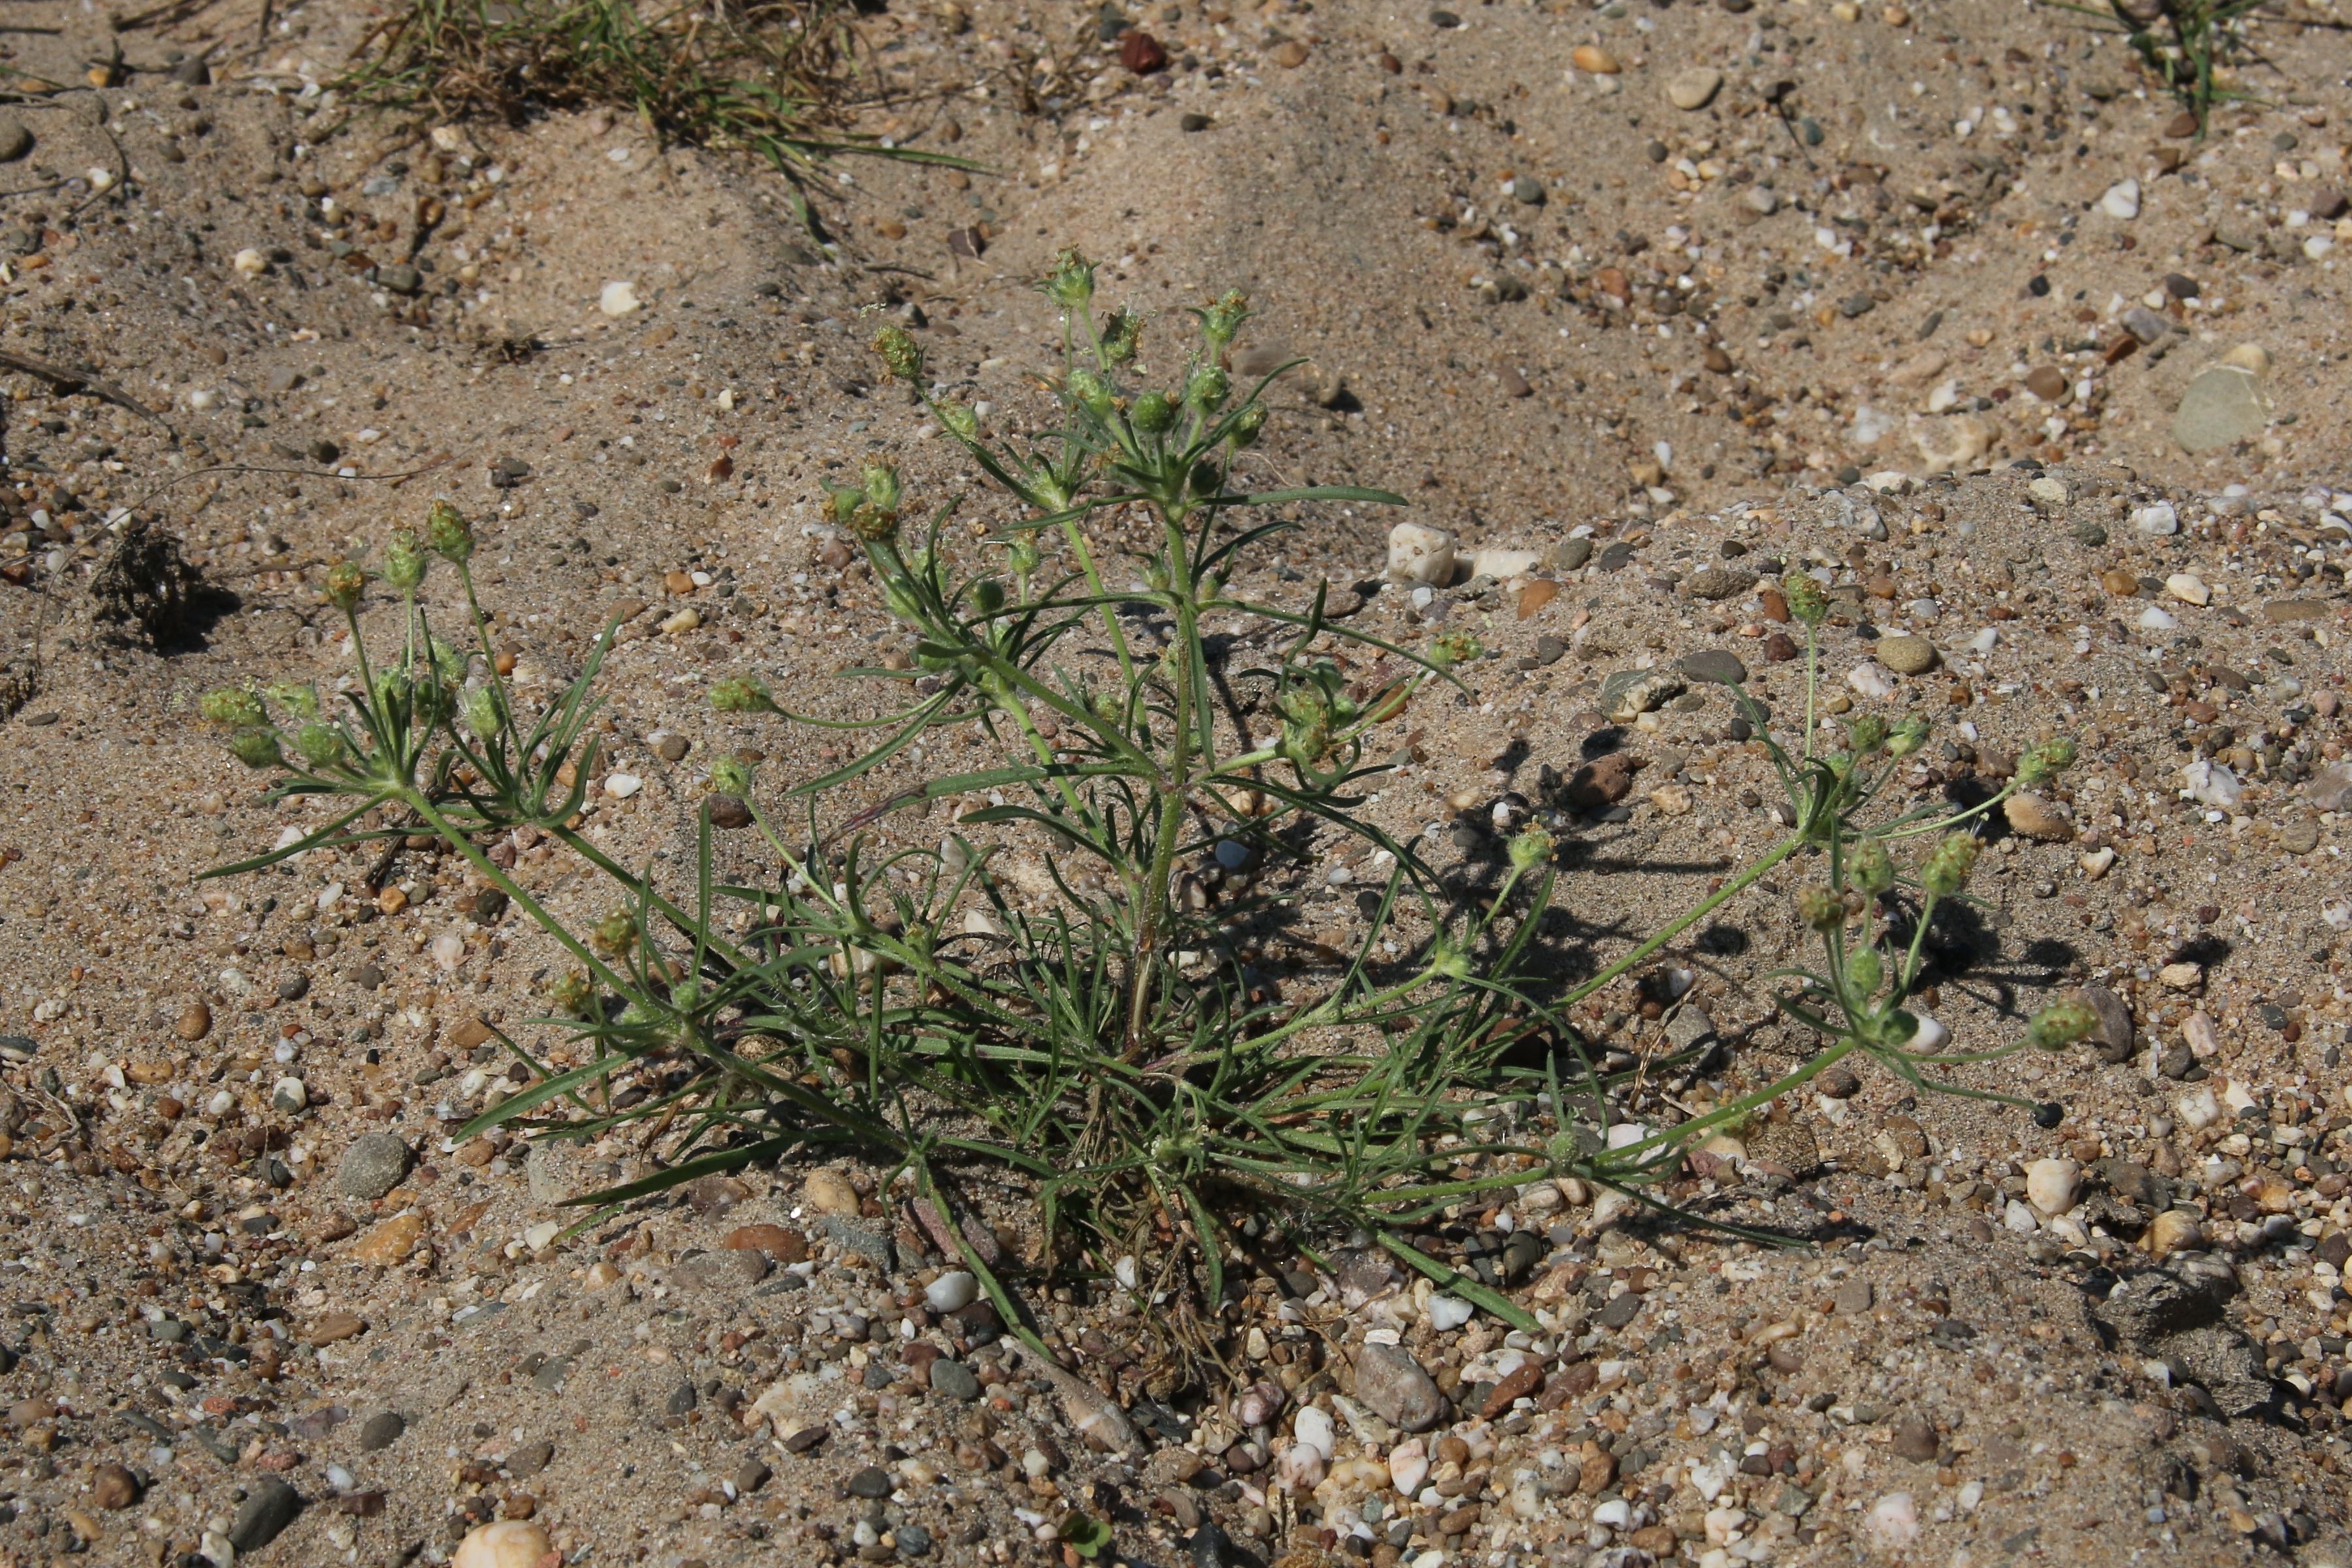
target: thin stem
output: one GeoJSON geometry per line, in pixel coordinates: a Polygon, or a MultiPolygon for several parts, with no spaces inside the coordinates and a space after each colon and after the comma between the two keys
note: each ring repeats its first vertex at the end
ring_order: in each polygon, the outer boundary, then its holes
{"type": "Polygon", "coordinates": [[[1616,962],[1564,995],[1557,1005],[1563,1008],[1587,998],[1628,972],[1694,924],[1748,888],[1802,847],[1805,839],[1793,835],[1685,914],[1664,927],[1616,962]]]}

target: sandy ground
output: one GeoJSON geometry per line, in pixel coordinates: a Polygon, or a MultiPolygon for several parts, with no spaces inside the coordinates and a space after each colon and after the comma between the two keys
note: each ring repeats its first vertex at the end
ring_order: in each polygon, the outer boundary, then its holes
{"type": "MultiPolygon", "coordinates": [[[[5,1056],[0,1563],[444,1562],[479,1521],[528,1520],[569,1563],[1072,1562],[1072,1515],[1111,1526],[1100,1563],[1464,1563],[2345,1562],[2346,1193],[2344,581],[2343,53],[2334,33],[2270,21],[2253,89],[2196,141],[2121,47],[2063,14],[1979,4],[1864,7],[1726,5],[1200,8],[886,11],[863,25],[888,98],[862,128],[975,160],[979,174],[845,160],[808,236],[774,176],[586,114],[509,128],[346,114],[324,93],[355,20],[327,5],[281,12],[263,48],[230,6],[119,35],[128,79],[15,106],[33,145],[0,173],[6,312],[7,393],[0,575],[0,1029],[5,1056]],[[428,848],[305,858],[232,883],[194,879],[320,817],[268,803],[194,714],[206,689],[341,671],[322,572],[446,495],[480,521],[485,583],[531,693],[568,678],[609,616],[627,622],[606,680],[607,766],[643,788],[597,795],[592,831],[625,859],[677,871],[711,756],[752,746],[779,790],[828,761],[821,740],[710,712],[708,683],[744,672],[845,715],[869,699],[829,676],[900,642],[816,497],[870,453],[901,459],[917,498],[999,515],[865,348],[882,320],[916,327],[939,379],[1016,426],[1059,350],[1034,277],[1067,244],[1102,258],[1104,294],[1154,312],[1143,358],[1174,354],[1183,305],[1245,288],[1266,363],[1300,356],[1250,482],[1384,484],[1465,543],[1536,551],[1536,565],[1428,595],[1381,579],[1389,516],[1319,508],[1241,586],[1291,602],[1327,578],[1379,636],[1481,635],[1471,699],[1430,711],[1375,816],[1448,864],[1477,862],[1498,795],[1559,813],[1569,963],[1607,957],[1776,838],[1769,770],[1717,685],[1612,722],[1604,678],[1727,650],[1781,721],[1803,698],[1764,585],[1791,565],[1843,589],[1823,644],[1826,690],[1855,711],[1935,717],[1906,791],[1979,788],[2053,732],[2084,748],[2040,822],[1998,825],[1931,1005],[1964,1045],[1996,1044],[2055,995],[2096,985],[2123,1011],[2100,1045],[2004,1063],[1971,1081],[2045,1102],[2042,1118],[1863,1077],[1780,1109],[1676,1193],[1713,1215],[1807,1237],[1792,1249],[1625,1225],[1548,1185],[1446,1228],[1458,1256],[1539,1237],[1507,1270],[1544,1335],[1466,1319],[1345,1247],[1243,1278],[1232,1350],[1265,1415],[1157,1376],[1150,1314],[1101,1284],[1036,1302],[1076,1379],[1048,1376],[937,1284],[937,1244],[863,1168],[759,1170],[551,1245],[560,1199],[636,1167],[618,1144],[570,1162],[447,1136],[506,1068],[482,1025],[531,1017],[556,949],[428,848]],[[116,508],[182,538],[213,589],[193,630],[158,648],[90,618],[116,508]],[[1400,1430],[1391,1348],[1433,1373],[1432,1426],[1400,1430]],[[1118,1453],[1089,1447],[1080,1419],[1115,1399],[1143,1434],[1118,1453]],[[1133,26],[1161,40],[1171,68],[1138,79],[1109,42],[1133,26]],[[349,1152],[387,1133],[412,1153],[368,1183],[349,1152]],[[1613,800],[1544,793],[1607,758],[1613,800]],[[169,58],[212,49],[209,85],[172,79],[169,58]]],[[[1685,1103],[1764,1083],[1797,1058],[1761,976],[1798,951],[1786,878],[1768,884],[1581,1021],[1633,1057],[1711,1028],[1724,1047],[1685,1103]]],[[[94,11],[27,3],[0,37],[16,69],[71,85],[112,42],[94,11]]],[[[607,902],[546,845],[512,844],[518,877],[571,917],[607,902]]],[[[1302,886],[1308,930],[1345,939],[1353,892],[1302,886]]]]}

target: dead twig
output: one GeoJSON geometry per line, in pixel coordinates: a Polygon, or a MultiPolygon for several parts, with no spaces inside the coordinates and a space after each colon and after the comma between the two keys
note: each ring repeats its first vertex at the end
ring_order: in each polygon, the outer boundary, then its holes
{"type": "Polygon", "coordinates": [[[62,366],[0,349],[0,368],[17,371],[49,384],[56,390],[69,395],[84,393],[127,410],[163,429],[176,446],[180,437],[170,423],[87,367],[62,366]]]}

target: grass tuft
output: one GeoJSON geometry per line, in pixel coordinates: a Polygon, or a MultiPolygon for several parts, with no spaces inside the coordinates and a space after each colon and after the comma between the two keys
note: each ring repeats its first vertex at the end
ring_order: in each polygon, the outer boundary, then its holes
{"type": "Polygon", "coordinates": [[[2246,24],[2269,5],[2272,0],[2105,0],[2101,5],[2053,0],[2059,8],[2094,18],[2121,33],[2152,75],[2196,118],[2200,138],[2205,134],[2212,110],[2224,102],[2254,100],[2255,95],[2228,86],[2220,79],[2247,50],[2246,24]]]}
{"type": "MultiPolygon", "coordinates": [[[[1857,719],[1833,738],[1808,697],[1801,738],[1748,704],[1788,797],[1789,837],[1604,968],[1584,973],[1554,912],[1557,813],[1443,873],[1365,814],[1409,711],[1456,704],[1482,648],[1458,632],[1411,649],[1326,619],[1321,591],[1304,605],[1262,603],[1234,589],[1244,562],[1306,504],[1399,505],[1379,489],[1252,489],[1268,384],[1232,374],[1248,303],[1232,293],[1202,307],[1191,342],[1140,355],[1141,316],[1095,310],[1093,268],[1072,253],[1045,283],[1065,322],[1050,418],[999,432],[930,381],[916,340],[885,327],[877,353],[1002,493],[996,527],[950,529],[952,502],[924,516],[886,461],[822,498],[832,524],[860,544],[878,605],[914,638],[913,668],[850,671],[885,694],[863,722],[796,718],[752,679],[719,681],[713,706],[740,724],[825,723],[865,747],[829,773],[772,789],[735,757],[712,764],[690,869],[660,877],[624,866],[582,827],[598,756],[594,691],[611,634],[570,689],[527,712],[474,592],[472,527],[446,502],[386,542],[377,580],[398,599],[397,650],[383,663],[360,627],[369,574],[340,562],[324,590],[350,624],[355,667],[338,689],[219,690],[202,706],[239,759],[337,813],[309,837],[215,875],[254,869],[310,850],[422,831],[440,838],[566,952],[520,1089],[490,1088],[460,1138],[504,1126],[540,1139],[626,1142],[656,1161],[651,1173],[583,1201],[601,1213],[718,1172],[843,1151],[886,1164],[896,1197],[926,1205],[1009,1324],[1037,1346],[1015,1290],[1070,1272],[1117,1282],[1198,1372],[1226,1342],[1233,1265],[1351,1235],[1517,1328],[1537,1325],[1445,1232],[1543,1184],[1574,1176],[1632,1208],[1685,1204],[1685,1156],[1850,1056],[1872,1060],[1922,1089],[1951,1088],[1937,1070],[2080,1038],[2095,1019],[2063,1002],[2007,1046],[1963,1053],[1911,1013],[1938,910],[1964,900],[1981,819],[2073,760],[2063,742],[2029,751],[2002,791],[1975,804],[1879,807],[1928,733],[1925,720],[1857,719]],[[1604,1070],[1570,1022],[1570,1009],[1640,967],[1783,864],[1809,869],[1793,913],[1818,939],[1819,963],[1782,973],[1781,1010],[1821,1037],[1790,1072],[1673,1121],[1640,1076],[1604,1070]],[[1358,867],[1360,921],[1290,973],[1272,963],[1339,850],[1358,867]],[[558,840],[603,891],[553,909],[490,852],[518,832],[558,840]],[[961,1224],[982,1191],[1034,1204],[1035,1245],[1014,1261],[982,1258],[961,1224]],[[773,875],[723,881],[715,835],[751,829],[773,875]],[[446,561],[462,592],[440,597],[467,634],[445,642],[423,584],[446,561]]],[[[1820,584],[1799,573],[1783,588],[1809,637],[1828,612],[1820,584]]],[[[1689,1058],[1649,1060],[1643,1074],[1697,1070],[1689,1058]]]]}

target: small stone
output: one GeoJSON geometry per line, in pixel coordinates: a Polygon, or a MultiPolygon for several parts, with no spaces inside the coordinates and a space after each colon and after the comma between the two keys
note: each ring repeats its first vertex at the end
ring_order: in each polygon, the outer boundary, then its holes
{"type": "Polygon", "coordinates": [[[2117,994],[2101,985],[2084,986],[2080,997],[2093,1008],[2098,1021],[2089,1037],[2103,1059],[2112,1063],[2128,1059],[2136,1046],[2136,1029],[2129,1005],[2117,994]]]}
{"type": "Polygon", "coordinates": [[[507,1461],[507,1470],[516,1479],[526,1479],[543,1472],[551,1462],[554,1455],[554,1444],[544,1439],[526,1444],[510,1452],[507,1461]]]}
{"type": "Polygon", "coordinates": [[[1847,683],[1857,694],[1874,700],[1883,700],[1894,696],[1897,689],[1889,671],[1875,662],[1865,660],[1848,673],[1847,683]]]}
{"type": "Polygon", "coordinates": [[[535,1568],[552,1551],[547,1533],[535,1523],[518,1520],[502,1520],[478,1526],[466,1535],[450,1561],[450,1568],[535,1568]]]}
{"type": "Polygon", "coordinates": [[[1675,667],[1677,672],[1696,682],[1737,687],[1745,683],[1749,673],[1744,663],[1730,649],[1700,649],[1677,659],[1675,667]]]}
{"type": "Polygon", "coordinates": [[[758,1251],[780,1263],[788,1265],[801,1261],[807,1257],[809,1248],[805,1237],[801,1232],[778,1225],[762,1223],[741,1226],[730,1232],[721,1243],[723,1248],[758,1251]]]}
{"type": "Polygon", "coordinates": [[[1545,188],[1540,181],[1530,175],[1517,175],[1512,183],[1512,198],[1520,205],[1532,206],[1544,205],[1548,199],[1545,188]]]}
{"type": "Polygon", "coordinates": [[[1707,67],[1693,67],[1677,73],[1667,81],[1666,97],[1674,108],[1685,111],[1695,111],[1705,109],[1713,100],[1722,85],[1722,71],[1707,67]]]}
{"type": "Polygon", "coordinates": [[[35,139],[22,121],[12,115],[0,115],[0,163],[14,163],[27,156],[35,145],[35,139]]]}
{"type": "Polygon", "coordinates": [[[349,1256],[355,1261],[378,1267],[390,1267],[404,1259],[423,1237],[425,1227],[423,1217],[411,1210],[382,1221],[363,1231],[351,1247],[349,1256]]]}
{"type": "Polygon", "coordinates": [[[2047,1158],[2029,1163],[2025,1169],[2028,1202],[2044,1217],[2063,1214],[2074,1207],[2081,1179],[2081,1165],[2070,1159],[2047,1158]]]}
{"type": "Polygon", "coordinates": [[[1644,713],[1654,710],[1688,689],[1685,679],[1669,668],[1617,671],[1603,679],[1598,702],[1608,718],[1616,722],[1629,722],[1644,713]]]}
{"type": "Polygon", "coordinates": [[[804,1183],[803,1194],[807,1203],[821,1213],[845,1217],[855,1217],[862,1214],[862,1205],[857,1192],[848,1180],[836,1171],[820,1169],[810,1173],[804,1183]]]}
{"type": "Polygon", "coordinates": [[[403,263],[381,267],[376,269],[375,277],[377,284],[388,292],[403,296],[414,296],[422,289],[424,279],[422,272],[414,266],[403,263]]]}
{"type": "Polygon", "coordinates": [[[378,1452],[389,1447],[404,1434],[406,1427],[405,1417],[396,1412],[383,1411],[370,1416],[361,1425],[358,1435],[359,1447],[362,1453],[378,1452]]]}
{"type": "Polygon", "coordinates": [[[1423,1432],[1435,1425],[1444,1413],[1444,1396],[1419,1362],[1402,1347],[1366,1343],[1353,1351],[1355,1376],[1354,1397],[1383,1420],[1407,1432],[1423,1432]]]}
{"type": "Polygon", "coordinates": [[[116,1512],[132,1506],[139,1500],[141,1489],[138,1480],[130,1470],[119,1464],[110,1462],[99,1465],[92,1472],[90,1485],[92,1500],[100,1509],[116,1512]]]}
{"type": "Polygon", "coordinates": [[[2298,817],[2285,824],[2280,828],[2277,841],[2282,850],[2294,855],[2308,854],[2317,847],[2321,837],[2320,826],[2316,820],[2309,817],[2298,817]]]}
{"type": "MultiPolygon", "coordinates": [[[[2321,600],[2303,598],[2269,601],[2263,606],[2264,619],[2273,625],[2327,619],[2330,613],[2327,604],[2321,600]]],[[[2319,696],[2322,701],[2328,700],[2332,694],[2324,692],[2319,696]]]]}
{"type": "Polygon", "coordinates": [[[337,1188],[345,1196],[364,1202],[381,1198],[397,1185],[409,1171],[413,1154],[407,1143],[397,1134],[378,1131],[356,1139],[346,1151],[338,1167],[337,1188]]]}
{"type": "Polygon", "coordinates": [[[887,1499],[895,1488],[888,1472],[877,1467],[867,1466],[856,1472],[845,1485],[850,1496],[874,1500],[887,1499]]]}
{"type": "MultiPolygon", "coordinates": [[[[2053,365],[2042,365],[2030,370],[2024,380],[2026,389],[2042,402],[2055,404],[2063,400],[2068,393],[2070,384],[2063,371],[2053,365]]],[[[2061,483],[2058,487],[2063,500],[2063,487],[2061,483]]],[[[2057,481],[2037,481],[2055,484],[2057,481]]]]}
{"type": "Polygon", "coordinates": [[[1914,1499],[1908,1492],[1896,1492],[1882,1497],[1870,1509],[1865,1518],[1865,1529],[1874,1542],[1886,1551],[1899,1552],[1916,1543],[1921,1531],[1914,1499]]]}
{"type": "Polygon", "coordinates": [[[2242,799],[2242,786],[2235,773],[2226,765],[2200,758],[2182,768],[2183,783],[2198,804],[2223,811],[2234,811],[2242,799]]]}
{"type": "Polygon", "coordinates": [[[2200,576],[2190,573],[2178,573],[2168,576],[2165,582],[2166,590],[2175,598],[2194,605],[2204,606],[2210,603],[2211,596],[2210,589],[2200,576]]]}
{"type": "Polygon", "coordinates": [[[772,1268],[768,1257],[761,1250],[746,1248],[722,1248],[717,1251],[699,1253],[685,1260],[680,1270],[688,1282],[706,1289],[723,1292],[746,1290],[764,1280],[772,1268]]]}
{"type": "Polygon", "coordinates": [[[641,776],[625,772],[615,772],[605,776],[603,791],[613,799],[626,800],[640,793],[645,783],[641,776]]]}
{"type": "Polygon", "coordinates": [[[1296,68],[1303,65],[1308,58],[1309,52],[1306,45],[1297,40],[1287,40],[1273,48],[1269,57],[1276,65],[1284,68],[1296,68]]]}
{"type": "Polygon", "coordinates": [[[978,1282],[974,1275],[966,1270],[952,1270],[940,1275],[924,1288],[925,1304],[931,1312],[943,1316],[959,1310],[971,1303],[979,1295],[978,1282]]]}
{"type": "Polygon", "coordinates": [[[227,1537],[228,1542],[239,1555],[258,1551],[277,1538],[294,1520],[303,1506],[301,1498],[289,1483],[273,1475],[264,1475],[255,1484],[236,1513],[227,1537]]]}
{"type": "Polygon", "coordinates": [[[2199,1216],[2189,1211],[2167,1208],[2155,1216],[2143,1238],[2143,1244],[2154,1258],[2160,1259],[2177,1252],[2201,1248],[2204,1240],[2199,1216]]]}
{"type": "Polygon", "coordinates": [[[600,292],[598,303],[600,311],[608,318],[620,318],[640,309],[640,302],[632,281],[615,280],[605,283],[600,292]]]}
{"type": "Polygon", "coordinates": [[[1526,584],[1519,594],[1517,604],[1517,619],[1524,621],[1538,614],[1559,594],[1559,584],[1551,579],[1538,579],[1526,584]]]}
{"type": "Polygon", "coordinates": [[[189,1005],[180,1015],[176,1022],[175,1031],[181,1039],[193,1043],[204,1039],[212,1027],[213,1018],[211,1010],[205,1003],[199,1001],[189,1005]]]}
{"type": "Polygon", "coordinates": [[[1391,528],[1388,542],[1387,574],[1393,578],[1439,588],[1450,583],[1455,572],[1454,537],[1447,531],[1416,523],[1398,523],[1391,528]]]}
{"type": "Polygon", "coordinates": [[[1547,564],[1553,570],[1565,572],[1581,569],[1591,557],[1594,546],[1591,536],[1578,536],[1559,541],[1548,552],[1547,564]]]}
{"type": "Polygon", "coordinates": [[[930,1364],[929,1378],[929,1387],[934,1392],[953,1399],[969,1402],[979,1398],[981,1384],[971,1369],[961,1362],[943,1355],[930,1364]]]}
{"type": "Polygon", "coordinates": [[[1874,1288],[1869,1280],[1860,1279],[1850,1279],[1840,1285],[1832,1299],[1832,1310],[1839,1315],[1856,1316],[1868,1312],[1874,1303],[1874,1288]]]}
{"type": "Polygon", "coordinates": [[[313,1321],[303,1335],[306,1342],[314,1346],[337,1343],[352,1338],[363,1331],[366,1326],[364,1320],[355,1313],[345,1310],[329,1312],[313,1321]]]}
{"type": "Polygon", "coordinates": [[[1924,638],[1908,635],[1895,635],[1880,637],[1874,650],[1876,660],[1895,674],[1909,676],[1922,674],[1936,665],[1938,656],[1934,647],[1924,638]]]}
{"type": "Polygon", "coordinates": [[[2172,426],[2173,439],[2185,451],[2194,455],[2259,436],[2270,420],[2270,409],[2261,376],[2240,365],[2221,363],[2199,371],[2184,392],[2172,426]]]}
{"type": "Polygon", "coordinates": [[[2081,857],[2078,862],[2085,879],[2095,881],[2102,879],[2115,865],[2118,857],[2116,851],[2111,847],[2105,846],[2081,857]]]}
{"type": "Polygon", "coordinates": [[[1896,1457],[1914,1462],[1931,1462],[1937,1457],[1938,1438],[1933,1424],[1922,1416],[1910,1415],[1897,1423],[1890,1447],[1896,1457]]]}
{"type": "Polygon", "coordinates": [[[1924,468],[1929,473],[1963,471],[1978,465],[1990,451],[1996,431],[1991,423],[1979,415],[1954,413],[1917,420],[1911,427],[1913,443],[1922,457],[1924,468]]]}
{"type": "Polygon", "coordinates": [[[1694,598],[1708,601],[1720,601],[1742,595],[1753,588],[1759,580],[1756,574],[1709,564],[1693,573],[1685,580],[1684,586],[1694,598]]]}
{"type": "Polygon", "coordinates": [[[2184,992],[2201,990],[2204,981],[2204,969],[2200,963],[2184,961],[2165,965],[2158,971],[2158,979],[2166,988],[2184,992]]]}
{"type": "Polygon", "coordinates": [[[2011,829],[2025,837],[2047,842],[2071,842],[2075,836],[2075,825],[2064,806],[2030,792],[2023,792],[2010,797],[2003,805],[2004,815],[2011,829]]]}
{"type": "Polygon", "coordinates": [[[1612,76],[1622,72],[1622,66],[1613,55],[1597,45],[1584,44],[1575,47],[1571,53],[1571,62],[1576,69],[1592,75],[1612,76]]]}
{"type": "Polygon", "coordinates": [[[2102,211],[2117,221],[2129,221],[2140,215],[2141,191],[2137,179],[2127,178],[2109,187],[2101,197],[2099,205],[2102,211]]]}

